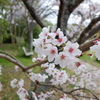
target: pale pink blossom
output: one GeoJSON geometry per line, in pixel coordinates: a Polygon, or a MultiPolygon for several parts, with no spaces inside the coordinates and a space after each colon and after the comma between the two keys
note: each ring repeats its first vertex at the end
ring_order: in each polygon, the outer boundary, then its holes
{"type": "Polygon", "coordinates": [[[69,40],[64,48],[65,52],[71,57],[73,57],[81,55],[82,51],[79,50],[78,47],[79,49],[79,44],[77,43],[71,43],[69,40]]]}
{"type": "Polygon", "coordinates": [[[65,83],[66,83],[66,82],[68,79],[68,73],[67,75],[66,71],[63,70],[61,71],[56,70],[52,73],[52,77],[54,77],[49,81],[52,82],[53,85],[59,85],[60,84],[61,85],[65,83]]]}
{"type": "Polygon", "coordinates": [[[49,33],[50,27],[44,27],[42,30],[42,31],[39,35],[40,38],[46,38],[47,37],[49,33]]]}
{"type": "Polygon", "coordinates": [[[24,80],[22,78],[18,83],[19,88],[20,87],[23,87],[24,85],[24,80]]]}
{"type": "Polygon", "coordinates": [[[65,37],[62,31],[58,28],[56,32],[56,37],[58,37],[52,40],[52,44],[60,46],[61,44],[66,43],[67,39],[66,35],[65,37]]]}
{"type": "Polygon", "coordinates": [[[90,83],[86,83],[86,88],[89,89],[93,89],[97,88],[97,86],[95,82],[88,82],[90,83]]]}
{"type": "Polygon", "coordinates": [[[26,97],[28,96],[28,92],[22,87],[20,87],[17,92],[18,97],[19,95],[20,100],[28,100],[26,97]]]}
{"type": "Polygon", "coordinates": [[[72,99],[66,96],[68,95],[64,94],[63,94],[61,98],[58,100],[74,100],[72,99]]]}
{"type": "Polygon", "coordinates": [[[58,53],[57,47],[54,46],[50,44],[48,44],[46,49],[44,50],[44,54],[47,55],[48,59],[49,62],[53,61],[56,56],[58,53]]]}
{"type": "Polygon", "coordinates": [[[35,93],[33,91],[32,93],[32,98],[33,96],[34,100],[38,100],[38,99],[35,93]]]}
{"type": "Polygon", "coordinates": [[[91,47],[90,48],[91,51],[95,52],[95,55],[99,61],[100,59],[100,43],[99,45],[95,45],[91,47]]]}
{"type": "Polygon", "coordinates": [[[2,91],[2,87],[3,87],[0,81],[0,91],[2,91]]]}
{"type": "Polygon", "coordinates": [[[45,93],[41,93],[39,96],[38,94],[39,100],[46,100],[46,98],[50,97],[45,93]]]}
{"type": "Polygon", "coordinates": [[[45,81],[48,77],[48,76],[44,74],[43,75],[39,74],[31,73],[28,75],[30,75],[30,79],[34,82],[37,81],[41,82],[45,82],[45,81]]]}
{"type": "Polygon", "coordinates": [[[14,88],[18,87],[18,80],[17,79],[13,79],[10,84],[11,87],[14,88]]]}
{"type": "Polygon", "coordinates": [[[36,62],[37,60],[38,59],[34,57],[33,59],[32,57],[32,62],[36,62]]]}
{"type": "Polygon", "coordinates": [[[63,68],[67,67],[71,69],[76,66],[73,65],[75,65],[73,61],[74,60],[70,58],[72,57],[68,57],[70,56],[68,55],[64,52],[60,52],[56,57],[54,62],[55,64],[59,64],[61,68],[63,68]]]}
{"type": "Polygon", "coordinates": [[[40,56],[42,56],[44,48],[44,46],[43,39],[39,38],[41,39],[34,39],[33,46],[35,46],[35,52],[40,56]]]}
{"type": "Polygon", "coordinates": [[[82,64],[81,65],[77,67],[74,71],[75,71],[76,75],[81,75],[81,74],[86,72],[87,70],[86,66],[82,64]]]}
{"type": "Polygon", "coordinates": [[[18,72],[19,68],[19,66],[15,65],[15,71],[18,72]]]}

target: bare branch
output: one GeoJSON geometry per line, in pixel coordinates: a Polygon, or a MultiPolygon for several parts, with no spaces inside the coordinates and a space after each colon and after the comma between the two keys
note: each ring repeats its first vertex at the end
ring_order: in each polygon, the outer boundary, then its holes
{"type": "Polygon", "coordinates": [[[100,24],[97,25],[97,26],[91,29],[88,33],[89,35],[85,37],[84,36],[83,42],[85,42],[87,40],[99,31],[100,31],[100,24]]]}
{"type": "Polygon", "coordinates": [[[30,66],[24,69],[26,70],[23,71],[26,71],[34,67],[39,66],[42,64],[46,63],[47,61],[48,63],[48,60],[44,60],[40,62],[30,66]]]}
{"type": "Polygon", "coordinates": [[[77,42],[80,44],[82,43],[83,39],[88,31],[91,30],[92,27],[99,21],[100,21],[100,15],[97,17],[92,19],[88,26],[84,29],[80,36],[80,37],[77,42]]]}
{"type": "Polygon", "coordinates": [[[79,46],[79,49],[82,50],[86,49],[86,48],[94,45],[95,44],[94,41],[100,38],[100,36],[98,37],[97,37],[83,44],[79,46]]]}
{"type": "Polygon", "coordinates": [[[29,5],[28,0],[22,0],[25,5],[30,13],[32,17],[41,27],[41,28],[45,27],[45,26],[41,19],[37,14],[35,8],[29,5]]]}
{"type": "Polygon", "coordinates": [[[26,67],[22,64],[14,59],[13,59],[5,54],[0,54],[0,58],[2,58],[8,60],[10,62],[14,63],[14,64],[19,66],[24,72],[26,67]]]}

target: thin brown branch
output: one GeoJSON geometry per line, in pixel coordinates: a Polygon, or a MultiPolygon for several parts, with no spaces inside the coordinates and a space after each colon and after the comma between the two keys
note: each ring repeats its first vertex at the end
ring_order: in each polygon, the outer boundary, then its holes
{"type": "Polygon", "coordinates": [[[22,64],[14,59],[13,59],[5,54],[0,54],[0,58],[2,58],[8,60],[10,62],[14,63],[14,64],[19,66],[24,72],[26,67],[22,64]]]}
{"type": "Polygon", "coordinates": [[[97,17],[92,19],[88,26],[84,29],[80,36],[80,37],[77,42],[80,44],[82,43],[83,38],[84,38],[86,33],[90,30],[91,30],[94,25],[99,21],[100,21],[100,15],[97,17]]]}
{"type": "Polygon", "coordinates": [[[99,24],[93,28],[88,32],[88,36],[84,37],[83,42],[84,42],[90,38],[95,34],[100,31],[100,24],[99,24]]]}
{"type": "Polygon", "coordinates": [[[19,62],[14,56],[4,51],[0,50],[0,52],[7,55],[12,58],[18,62],[19,62]]]}
{"type": "Polygon", "coordinates": [[[28,0],[22,0],[26,7],[30,13],[32,17],[42,28],[45,27],[45,26],[41,19],[37,14],[35,8],[31,6],[28,2],[28,0]]]}
{"type": "Polygon", "coordinates": [[[82,50],[86,49],[86,48],[94,45],[95,44],[94,41],[100,38],[100,36],[98,37],[97,37],[83,44],[79,46],[79,49],[82,50]]]}
{"type": "Polygon", "coordinates": [[[46,63],[47,61],[48,63],[48,60],[44,60],[42,61],[37,63],[26,68],[25,69],[24,71],[26,71],[34,67],[39,66],[42,64],[46,63]]]}
{"type": "Polygon", "coordinates": [[[91,91],[91,90],[84,88],[77,88],[79,89],[75,89],[71,91],[70,92],[70,93],[74,92],[78,90],[85,90],[89,92],[98,100],[100,100],[96,95],[96,94],[91,91]]]}

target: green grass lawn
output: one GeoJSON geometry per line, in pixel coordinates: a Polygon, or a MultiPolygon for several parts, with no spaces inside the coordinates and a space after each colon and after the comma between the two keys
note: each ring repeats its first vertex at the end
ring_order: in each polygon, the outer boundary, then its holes
{"type": "MultiPolygon", "coordinates": [[[[28,90],[30,86],[31,82],[30,81],[21,70],[21,68],[19,72],[16,72],[14,68],[15,66],[15,65],[8,61],[4,59],[1,59],[0,57],[0,64],[2,67],[2,75],[0,77],[0,81],[3,85],[3,91],[0,92],[0,100],[19,100],[18,96],[16,94],[16,89],[12,89],[10,86],[10,81],[14,79],[15,78],[19,79],[17,80],[24,79],[25,81],[25,88],[28,90]]],[[[32,56],[30,57],[26,57],[23,52],[22,49],[23,48],[18,48],[17,45],[7,44],[1,44],[0,46],[0,50],[2,50],[8,52],[10,54],[11,54],[17,58],[23,65],[28,66],[32,65],[33,64],[32,60],[32,56]]]]}

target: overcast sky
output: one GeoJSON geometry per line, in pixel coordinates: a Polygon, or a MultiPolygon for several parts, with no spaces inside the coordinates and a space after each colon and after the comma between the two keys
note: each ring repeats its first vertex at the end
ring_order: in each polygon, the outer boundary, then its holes
{"type": "MultiPolygon", "coordinates": [[[[56,16],[52,17],[54,16],[50,16],[47,20],[54,24],[56,24],[57,20],[57,17],[56,16]]],[[[76,23],[77,23],[82,19],[78,18],[80,20],[77,20],[73,19],[75,20],[72,19],[73,15],[71,15],[69,21],[67,22],[71,23],[77,21],[76,23]]],[[[100,3],[100,0],[90,0],[94,3],[100,3]]],[[[58,6],[55,6],[51,9],[58,9],[58,6]]],[[[88,6],[88,4],[84,4],[84,6],[88,6]]],[[[89,19],[87,22],[88,24],[89,19]]]]}

